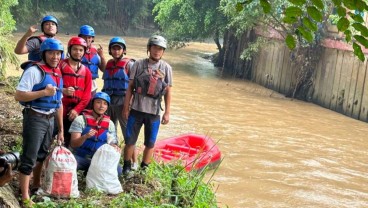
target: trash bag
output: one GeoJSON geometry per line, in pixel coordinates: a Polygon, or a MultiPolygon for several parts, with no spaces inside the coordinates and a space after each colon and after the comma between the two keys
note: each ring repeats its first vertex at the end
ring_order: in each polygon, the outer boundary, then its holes
{"type": "Polygon", "coordinates": [[[77,162],[74,156],[71,151],[66,148],[62,146],[56,146],[48,156],[45,162],[45,175],[42,187],[42,192],[48,195],[59,198],[75,198],[79,197],[78,183],[77,174],[77,162]]]}
{"type": "Polygon", "coordinates": [[[92,160],[86,176],[86,184],[87,188],[95,188],[98,190],[105,192],[109,194],[117,194],[123,191],[122,187],[118,178],[118,174],[117,169],[120,158],[120,153],[112,146],[108,144],[104,144],[97,150],[92,158],[92,160]]]}

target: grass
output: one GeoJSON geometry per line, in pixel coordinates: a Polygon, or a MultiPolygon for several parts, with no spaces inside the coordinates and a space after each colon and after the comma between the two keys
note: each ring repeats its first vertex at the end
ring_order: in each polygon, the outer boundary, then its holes
{"type": "MultiPolygon", "coordinates": [[[[48,208],[53,207],[58,208],[81,207],[133,207],[192,207],[217,207],[215,195],[210,181],[206,183],[203,180],[208,171],[205,169],[199,172],[186,172],[182,166],[178,164],[172,164],[166,165],[153,162],[146,170],[142,170],[135,172],[133,176],[129,179],[120,178],[125,192],[114,196],[103,193],[96,190],[82,190],[80,198],[68,200],[56,199],[52,199],[48,197],[42,197],[40,202],[36,203],[33,207],[42,208],[48,208]]],[[[79,178],[84,184],[83,179],[79,178]]]]}

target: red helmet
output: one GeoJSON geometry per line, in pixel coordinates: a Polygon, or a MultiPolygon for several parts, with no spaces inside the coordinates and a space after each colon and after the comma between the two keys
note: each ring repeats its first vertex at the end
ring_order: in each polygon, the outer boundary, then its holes
{"type": "Polygon", "coordinates": [[[68,48],[69,48],[73,45],[80,45],[84,47],[85,49],[87,48],[87,44],[85,40],[83,38],[79,37],[73,37],[69,40],[68,44],[68,48]]]}

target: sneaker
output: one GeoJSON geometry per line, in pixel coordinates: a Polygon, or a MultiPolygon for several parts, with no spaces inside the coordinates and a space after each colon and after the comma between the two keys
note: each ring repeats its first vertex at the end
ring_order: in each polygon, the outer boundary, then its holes
{"type": "Polygon", "coordinates": [[[135,171],[136,170],[138,169],[138,163],[136,162],[135,161],[132,165],[131,169],[135,171]]]}
{"type": "Polygon", "coordinates": [[[123,170],[122,172],[125,177],[129,175],[131,171],[132,167],[131,161],[124,161],[123,170]]]}

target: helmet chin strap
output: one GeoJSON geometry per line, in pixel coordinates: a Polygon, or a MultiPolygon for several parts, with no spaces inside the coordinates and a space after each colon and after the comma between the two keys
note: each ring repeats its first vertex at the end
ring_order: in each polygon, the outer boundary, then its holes
{"type": "Polygon", "coordinates": [[[101,119],[104,114],[99,114],[98,111],[97,113],[93,107],[92,110],[98,117],[95,119],[97,120],[101,119]]]}
{"type": "Polygon", "coordinates": [[[71,54],[70,57],[73,61],[77,62],[81,62],[81,59],[78,59],[74,58],[71,54]]]}

